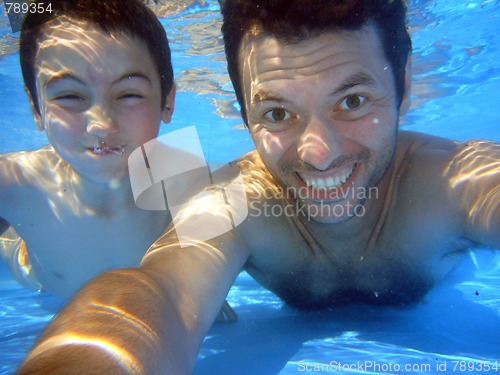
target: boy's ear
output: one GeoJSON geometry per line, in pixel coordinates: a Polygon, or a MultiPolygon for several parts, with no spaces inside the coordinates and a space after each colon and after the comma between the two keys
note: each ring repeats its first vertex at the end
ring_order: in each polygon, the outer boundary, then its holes
{"type": "Polygon", "coordinates": [[[402,116],[406,114],[410,107],[411,101],[411,89],[412,73],[411,56],[409,55],[407,59],[405,68],[404,87],[404,92],[401,104],[399,110],[399,115],[402,116]]]}
{"type": "Polygon", "coordinates": [[[33,115],[36,125],[37,130],[43,131],[45,128],[41,116],[37,111],[35,107],[33,98],[29,90],[25,87],[25,90],[27,94],[30,103],[31,111],[33,115]]]}
{"type": "Polygon", "coordinates": [[[175,101],[176,91],[176,87],[175,82],[174,82],[170,91],[168,95],[167,95],[165,107],[163,109],[161,118],[164,123],[170,123],[174,112],[175,101]]]}

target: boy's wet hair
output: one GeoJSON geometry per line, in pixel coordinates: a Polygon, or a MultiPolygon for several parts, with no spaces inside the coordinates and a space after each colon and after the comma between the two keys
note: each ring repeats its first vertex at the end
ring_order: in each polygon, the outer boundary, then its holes
{"type": "Polygon", "coordinates": [[[43,25],[63,15],[71,19],[95,24],[107,33],[122,32],[129,36],[137,38],[144,42],[158,71],[160,77],[162,108],[165,104],[166,98],[173,85],[173,73],[170,50],[165,30],[153,12],[141,0],[59,0],[55,1],[41,0],[35,0],[34,3],[44,3],[45,8],[50,2],[52,12],[27,13],[22,25],[20,40],[20,62],[25,86],[32,98],[36,111],[40,113],[36,87],[36,78],[35,63],[40,43],[44,36],[44,29],[43,25]]]}
{"type": "Polygon", "coordinates": [[[411,49],[411,40],[406,27],[406,5],[404,0],[219,0],[223,17],[223,24],[222,29],[229,72],[242,113],[243,119],[247,121],[242,92],[238,55],[243,38],[248,34],[256,36],[264,34],[292,44],[317,36],[326,32],[335,32],[345,30],[359,30],[369,22],[373,23],[378,31],[385,55],[394,73],[399,108],[404,94],[405,65],[411,49]]]}

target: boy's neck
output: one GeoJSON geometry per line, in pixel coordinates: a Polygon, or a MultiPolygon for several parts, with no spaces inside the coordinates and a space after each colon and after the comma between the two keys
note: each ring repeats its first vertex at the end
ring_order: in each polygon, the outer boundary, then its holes
{"type": "Polygon", "coordinates": [[[136,208],[130,183],[128,176],[121,179],[112,180],[108,182],[97,182],[80,175],[75,170],[70,169],[70,175],[66,182],[68,185],[67,190],[71,191],[77,201],[88,210],[92,211],[97,215],[110,216],[114,216],[124,212],[128,212],[136,208]]]}

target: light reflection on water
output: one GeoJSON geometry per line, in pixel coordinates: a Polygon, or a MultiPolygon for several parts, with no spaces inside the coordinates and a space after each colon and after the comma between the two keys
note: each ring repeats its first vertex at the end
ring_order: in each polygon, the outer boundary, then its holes
{"type": "MultiPolygon", "coordinates": [[[[446,282],[431,292],[422,305],[417,308],[404,311],[388,308],[349,307],[320,314],[302,314],[284,307],[274,295],[260,287],[246,273],[240,276],[228,299],[240,316],[239,324],[216,325],[207,338],[196,370],[196,374],[230,373],[247,374],[296,374],[301,360],[328,362],[334,360],[353,363],[359,360],[423,364],[447,361],[449,371],[452,359],[498,359],[500,326],[500,255],[490,252],[475,254],[446,282]]],[[[500,6],[491,1],[446,2],[429,0],[412,0],[409,14],[413,38],[413,110],[402,120],[402,127],[462,140],[481,137],[500,141],[498,97],[500,91],[499,40],[498,26],[500,6]]],[[[216,1],[174,1],[175,7],[158,7],[170,40],[179,95],[175,123],[163,128],[164,132],[194,124],[198,127],[207,156],[214,164],[227,161],[252,148],[247,132],[241,129],[241,121],[226,71],[216,1]]],[[[10,278],[2,265],[0,269],[0,345],[2,349],[0,360],[0,374],[11,373],[62,301],[53,297],[32,293],[19,286],[10,278]]],[[[40,147],[46,143],[44,135],[36,131],[22,86],[16,51],[17,35],[10,34],[6,17],[0,17],[0,152],[40,147]]]]}

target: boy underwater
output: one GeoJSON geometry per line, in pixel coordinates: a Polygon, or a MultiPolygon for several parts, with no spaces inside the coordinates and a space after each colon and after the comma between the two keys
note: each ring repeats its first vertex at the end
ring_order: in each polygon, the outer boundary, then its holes
{"type": "Polygon", "coordinates": [[[169,45],[164,28],[151,10],[140,1],[85,1],[51,2],[50,12],[27,13],[20,36],[20,61],[26,90],[30,100],[37,128],[46,132],[50,145],[37,150],[9,153],[0,156],[0,234],[12,225],[4,239],[4,257],[18,280],[25,285],[65,297],[71,295],[90,279],[108,269],[137,266],[148,248],[171,222],[170,212],[143,210],[136,206],[129,181],[128,158],[131,152],[158,135],[161,121],[169,124],[174,110],[175,88],[169,45]],[[22,240],[12,233],[14,228],[22,240]]]}
{"type": "MultiPolygon", "coordinates": [[[[0,249],[17,279],[26,286],[64,297],[71,296],[88,281],[106,270],[137,267],[150,245],[164,232],[172,220],[169,210],[143,210],[136,205],[129,177],[129,157],[132,152],[158,136],[161,121],[168,124],[172,119],[176,93],[169,44],[164,28],[151,10],[140,0],[80,0],[50,3],[52,12],[27,13],[20,36],[20,60],[27,93],[30,100],[37,128],[46,132],[50,145],[37,150],[0,155],[0,235],[8,229],[8,249],[0,249]]],[[[236,320],[237,316],[225,301],[218,316],[218,320],[236,320]]],[[[174,178],[170,188],[186,192],[194,187],[174,178]]],[[[184,159],[190,156],[182,152],[176,156],[184,159]]],[[[181,160],[164,160],[177,163],[181,160]]]]}

